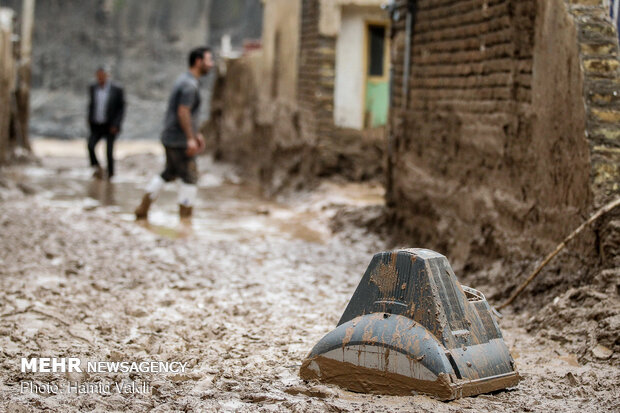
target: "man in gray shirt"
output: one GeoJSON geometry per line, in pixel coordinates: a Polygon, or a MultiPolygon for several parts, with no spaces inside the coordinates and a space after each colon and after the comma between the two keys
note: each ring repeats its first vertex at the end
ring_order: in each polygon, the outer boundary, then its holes
{"type": "Polygon", "coordinates": [[[195,156],[203,150],[205,146],[204,139],[198,131],[198,114],[200,105],[199,78],[207,74],[213,66],[212,54],[209,48],[201,47],[191,51],[189,55],[189,71],[178,76],[168,101],[168,105],[164,121],[164,129],[161,136],[161,140],[165,148],[166,158],[166,165],[164,171],[152,179],[147,186],[141,204],[135,209],[136,219],[146,219],[151,204],[157,198],[165,183],[180,178],[182,182],[179,192],[179,211],[181,218],[190,218],[197,193],[198,174],[195,156]]]}

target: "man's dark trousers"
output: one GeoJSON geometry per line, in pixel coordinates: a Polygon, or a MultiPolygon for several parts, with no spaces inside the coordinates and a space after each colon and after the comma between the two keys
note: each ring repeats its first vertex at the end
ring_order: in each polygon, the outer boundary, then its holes
{"type": "Polygon", "coordinates": [[[107,142],[107,154],[108,176],[110,179],[114,174],[114,161],[113,152],[114,142],[116,138],[116,134],[110,133],[110,124],[101,124],[91,123],[91,134],[88,141],[88,147],[91,166],[99,166],[99,163],[95,153],[95,148],[98,142],[103,138],[105,138],[107,142]]]}

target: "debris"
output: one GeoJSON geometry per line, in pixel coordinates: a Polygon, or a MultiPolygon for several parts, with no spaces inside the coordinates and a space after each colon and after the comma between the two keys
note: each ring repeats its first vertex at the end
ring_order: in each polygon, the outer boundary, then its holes
{"type": "Polygon", "coordinates": [[[603,206],[586,221],[570,234],[557,246],[555,250],[546,257],[543,261],[528,277],[517,289],[508,300],[498,307],[496,308],[500,310],[511,304],[541,271],[567,244],[587,227],[603,215],[611,211],[620,205],[620,198],[616,198],[616,199],[603,206]]]}
{"type": "Polygon", "coordinates": [[[612,350],[602,345],[598,344],[592,349],[592,352],[595,357],[599,359],[606,360],[610,358],[613,354],[612,350]]]}
{"type": "Polygon", "coordinates": [[[305,380],[315,379],[359,392],[396,395],[410,395],[414,392],[427,394],[445,400],[480,394],[514,386],[519,382],[520,377],[497,324],[492,317],[492,311],[482,293],[459,284],[445,256],[428,249],[409,249],[375,254],[336,328],[316,344],[302,365],[299,375],[305,380]]]}

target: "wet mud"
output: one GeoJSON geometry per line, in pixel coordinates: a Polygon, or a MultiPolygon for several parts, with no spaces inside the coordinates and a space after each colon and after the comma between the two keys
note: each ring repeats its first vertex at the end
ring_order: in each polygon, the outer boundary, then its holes
{"type": "Polygon", "coordinates": [[[381,207],[381,192],[375,187],[324,183],[316,191],[300,193],[274,200],[264,199],[256,189],[240,181],[233,169],[201,158],[200,195],[193,224],[184,226],[178,219],[172,189],[155,204],[149,227],[134,223],[130,212],[141,197],[139,189],[163,164],[160,152],[142,149],[126,154],[119,145],[119,177],[110,184],[91,182],[84,156],[47,156],[39,166],[16,166],[0,171],[0,410],[13,412],[142,411],[358,411],[379,412],[408,411],[432,412],[529,411],[612,411],[617,408],[620,371],[609,359],[582,359],[562,327],[545,323],[545,314],[505,313],[499,324],[523,379],[515,389],[444,402],[425,396],[384,396],[353,393],[334,386],[300,380],[300,365],[316,342],[335,327],[374,252],[389,248],[382,239],[338,216],[381,207]],[[78,357],[88,360],[120,361],[151,360],[187,362],[188,370],[183,373],[21,373],[20,357],[78,357]],[[63,381],[148,381],[151,390],[142,394],[38,394],[20,391],[20,383],[29,380],[41,384],[63,381]]]}

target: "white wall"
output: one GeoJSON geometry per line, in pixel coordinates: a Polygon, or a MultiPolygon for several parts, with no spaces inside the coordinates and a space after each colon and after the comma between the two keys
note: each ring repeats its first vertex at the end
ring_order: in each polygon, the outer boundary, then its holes
{"type": "MultiPolygon", "coordinates": [[[[365,86],[367,69],[366,64],[366,22],[383,22],[388,24],[387,13],[378,6],[365,6],[351,5],[341,7],[341,18],[338,37],[336,43],[336,59],[334,97],[334,122],[336,126],[358,129],[364,129],[365,86]]],[[[359,3],[370,4],[378,0],[358,0],[359,3]]]]}
{"type": "Polygon", "coordinates": [[[336,126],[358,129],[363,129],[363,123],[365,68],[364,62],[365,36],[365,14],[359,10],[343,8],[341,16],[340,32],[336,44],[336,67],[334,101],[334,121],[336,126]]]}

